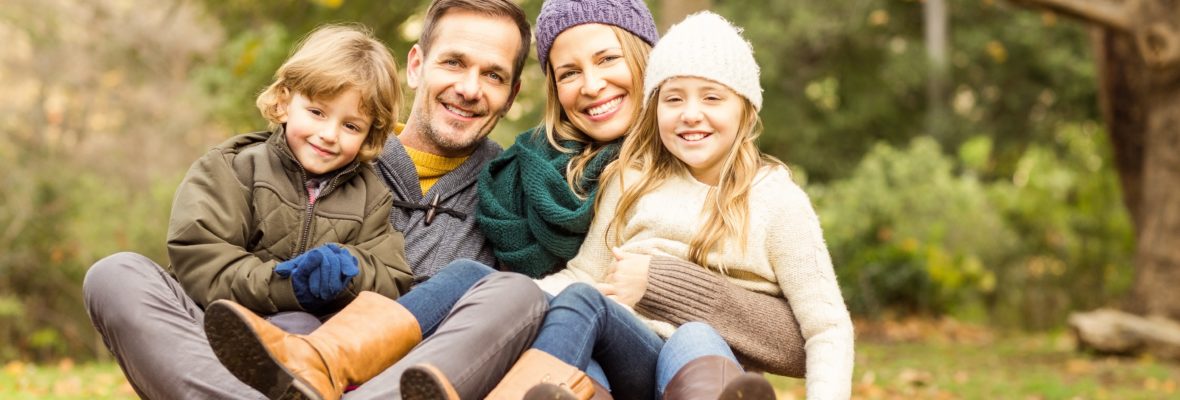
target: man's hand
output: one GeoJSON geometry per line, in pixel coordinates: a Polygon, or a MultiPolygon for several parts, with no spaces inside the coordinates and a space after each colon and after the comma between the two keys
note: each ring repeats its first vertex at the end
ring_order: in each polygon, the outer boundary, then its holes
{"type": "Polygon", "coordinates": [[[608,269],[605,279],[605,283],[597,286],[598,290],[609,298],[629,307],[634,307],[645,293],[648,285],[648,278],[651,256],[626,252],[617,248],[612,248],[615,260],[608,269]]]}

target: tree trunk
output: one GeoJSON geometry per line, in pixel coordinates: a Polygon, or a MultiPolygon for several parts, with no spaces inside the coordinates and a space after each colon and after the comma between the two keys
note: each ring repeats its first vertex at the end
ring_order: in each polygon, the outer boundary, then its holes
{"type": "Polygon", "coordinates": [[[948,36],[947,32],[948,18],[948,10],[945,0],[927,0],[924,4],[924,36],[930,68],[927,78],[927,105],[926,126],[927,134],[939,141],[944,141],[948,138],[949,120],[946,90],[948,59],[948,36]]]}
{"type": "Polygon", "coordinates": [[[682,20],[691,13],[704,10],[709,10],[712,6],[712,0],[661,0],[657,23],[661,34],[665,32],[674,24],[682,20]]]}
{"type": "Polygon", "coordinates": [[[1108,129],[1127,208],[1133,220],[1137,240],[1135,259],[1136,277],[1129,304],[1131,310],[1141,314],[1180,319],[1180,262],[1180,2],[1173,0],[1012,0],[1020,4],[1045,8],[1071,16],[1097,26],[1093,36],[1099,70],[1101,105],[1108,129]]]}
{"type": "Polygon", "coordinates": [[[1144,154],[1142,161],[1143,174],[1140,209],[1141,216],[1138,221],[1136,254],[1137,274],[1133,292],[1133,306],[1135,311],[1150,315],[1161,315],[1180,320],[1180,257],[1180,79],[1176,78],[1180,65],[1162,73],[1150,74],[1148,95],[1145,99],[1146,131],[1144,154]]]}
{"type": "Polygon", "coordinates": [[[1096,27],[1091,33],[1098,68],[1100,108],[1103,114],[1112,146],[1114,163],[1120,178],[1124,203],[1136,228],[1143,225],[1141,208],[1144,170],[1144,156],[1146,136],[1146,107],[1143,103],[1147,96],[1148,85],[1144,81],[1145,64],[1139,58],[1130,35],[1096,27]]]}

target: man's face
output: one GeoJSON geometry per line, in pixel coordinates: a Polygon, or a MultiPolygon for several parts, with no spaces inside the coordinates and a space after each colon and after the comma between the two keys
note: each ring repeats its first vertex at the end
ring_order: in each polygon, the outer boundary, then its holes
{"type": "Polygon", "coordinates": [[[488,135],[504,112],[509,108],[516,90],[512,68],[516,53],[522,44],[517,26],[508,18],[492,17],[461,10],[448,11],[439,21],[435,37],[428,54],[424,54],[420,46],[416,44],[409,52],[407,74],[409,86],[417,91],[407,126],[400,137],[403,143],[417,150],[448,157],[469,156],[479,141],[488,135]]]}

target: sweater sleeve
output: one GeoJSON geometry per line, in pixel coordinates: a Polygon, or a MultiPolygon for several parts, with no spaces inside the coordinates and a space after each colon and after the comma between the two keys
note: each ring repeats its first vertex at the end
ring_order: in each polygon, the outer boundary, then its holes
{"type": "MultiPolygon", "coordinates": [[[[805,193],[784,173],[769,177],[766,196],[751,201],[776,202],[768,230],[766,247],[771,266],[784,294],[792,307],[805,341],[807,399],[849,399],[851,392],[851,383],[854,360],[852,321],[843,300],[817,216],[805,193]]],[[[753,206],[770,207],[770,203],[753,206]]]]}
{"type": "Polygon", "coordinates": [[[239,180],[220,150],[213,150],[194,163],[177,189],[172,208],[167,244],[171,270],[188,295],[203,307],[218,299],[230,299],[258,313],[271,314],[279,311],[302,310],[287,279],[274,279],[275,260],[265,261],[245,249],[251,233],[250,223],[254,220],[249,190],[239,180]]]}
{"type": "Polygon", "coordinates": [[[703,321],[716,328],[744,365],[753,369],[796,378],[803,378],[805,369],[804,339],[790,305],[784,298],[751,291],[733,284],[722,276],[690,262],[667,256],[652,257],[649,273],[648,290],[636,306],[636,310],[647,317],[678,326],[691,321],[703,321]]]}

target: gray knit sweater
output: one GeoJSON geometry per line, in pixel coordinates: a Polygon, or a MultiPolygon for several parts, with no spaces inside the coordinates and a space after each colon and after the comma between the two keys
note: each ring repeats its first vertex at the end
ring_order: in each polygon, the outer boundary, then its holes
{"type": "Polygon", "coordinates": [[[453,171],[445,175],[423,196],[417,170],[402,144],[396,137],[391,137],[386,143],[380,156],[374,162],[379,174],[393,193],[395,204],[390,215],[391,225],[405,236],[406,258],[416,278],[432,276],[452,261],[464,258],[471,259],[495,267],[494,256],[483,235],[476,225],[477,177],[485,164],[503,151],[499,144],[485,138],[466,161],[453,171]],[[426,225],[425,218],[430,204],[437,195],[439,199],[432,224],[426,225]]]}

